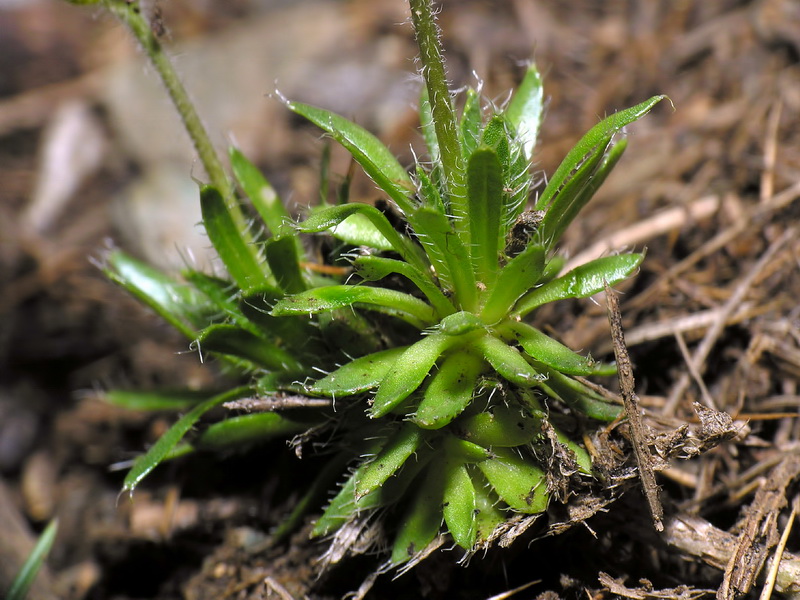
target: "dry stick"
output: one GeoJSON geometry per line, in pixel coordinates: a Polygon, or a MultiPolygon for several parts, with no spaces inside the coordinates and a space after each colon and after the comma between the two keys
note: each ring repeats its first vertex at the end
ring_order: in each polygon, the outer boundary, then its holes
{"type": "Polygon", "coordinates": [[[775,551],[774,558],[771,565],[759,600],[769,600],[775,587],[781,561],[785,551],[789,535],[791,531],[798,512],[798,497],[795,497],[790,515],[775,551]]]}
{"type": "Polygon", "coordinates": [[[717,410],[715,403],[709,392],[707,387],[700,374],[695,367],[690,355],[689,350],[683,337],[680,332],[675,331],[674,336],[678,344],[681,353],[688,366],[689,372],[692,378],[701,391],[701,396],[708,408],[717,410]]]}
{"type": "Polygon", "coordinates": [[[608,252],[615,251],[621,248],[642,243],[655,237],[683,227],[688,223],[701,220],[714,214],[721,207],[721,199],[715,195],[709,195],[698,199],[684,206],[677,206],[658,213],[649,218],[617,231],[598,241],[568,261],[565,271],[586,263],[608,252]]]}
{"type": "Polygon", "coordinates": [[[634,389],[634,378],[631,362],[625,344],[618,298],[605,281],[608,315],[617,366],[621,394],[630,426],[631,436],[644,493],[648,504],[655,529],[659,532],[663,531],[663,508],[659,499],[659,490],[655,478],[652,456],[648,447],[650,433],[642,418],[638,399],[634,389]]]}
{"type": "Polygon", "coordinates": [[[764,163],[760,181],[760,202],[765,204],[772,196],[774,191],[775,177],[775,171],[777,155],[777,140],[780,118],[782,111],[782,101],[779,99],[771,110],[767,120],[764,156],[764,163]]]}
{"type": "MultiPolygon", "coordinates": [[[[707,331],[703,339],[696,349],[691,361],[691,365],[701,376],[705,367],[705,362],[726,326],[727,321],[740,305],[756,278],[771,260],[781,247],[796,236],[796,228],[788,228],[780,238],[771,244],[767,250],[737,286],[733,293],[718,314],[716,320],[707,331]]],[[[663,410],[664,415],[673,415],[690,382],[689,372],[684,372],[674,387],[663,410]]]]}
{"type": "Polygon", "coordinates": [[[649,288],[638,295],[633,302],[640,305],[647,305],[658,295],[662,293],[662,289],[668,282],[673,280],[701,260],[719,250],[746,232],[753,231],[756,224],[763,223],[771,214],[788,206],[800,197],[800,181],[772,197],[769,201],[758,206],[751,213],[740,219],[738,223],[721,232],[688,256],[671,267],[656,280],[649,288]]]}

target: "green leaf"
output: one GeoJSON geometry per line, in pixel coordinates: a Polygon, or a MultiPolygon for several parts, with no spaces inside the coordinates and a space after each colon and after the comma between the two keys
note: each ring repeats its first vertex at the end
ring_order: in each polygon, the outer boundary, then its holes
{"type": "Polygon", "coordinates": [[[399,470],[410,456],[415,453],[424,440],[423,430],[411,423],[406,423],[387,440],[380,453],[358,470],[358,476],[356,480],[355,493],[356,499],[363,497],[382,486],[387,480],[399,470]]]}
{"type": "Polygon", "coordinates": [[[489,409],[459,420],[457,426],[465,439],[486,448],[519,446],[531,443],[541,432],[541,422],[544,415],[529,414],[529,411],[516,404],[498,404],[489,409]]]}
{"type": "Polygon", "coordinates": [[[221,324],[210,326],[203,330],[198,338],[197,342],[201,351],[208,351],[238,357],[257,364],[271,370],[284,371],[291,373],[301,373],[306,368],[292,354],[263,338],[255,335],[234,325],[221,324]]]}
{"type": "Polygon", "coordinates": [[[25,600],[36,577],[43,565],[51,549],[58,531],[58,519],[53,519],[48,524],[37,541],[33,549],[25,561],[12,582],[10,587],[7,592],[6,600],[25,600]]]}
{"type": "Polygon", "coordinates": [[[393,199],[402,212],[409,212],[413,206],[411,197],[415,189],[408,174],[389,149],[368,131],[343,117],[327,110],[296,102],[287,101],[287,108],[304,117],[328,133],[338,142],[345,147],[377,185],[393,199]]]}
{"type": "Polygon", "coordinates": [[[475,491],[476,537],[478,543],[487,544],[498,527],[506,522],[506,513],[500,499],[492,487],[477,469],[471,469],[470,475],[473,481],[473,487],[475,491]]]}
{"type": "Polygon", "coordinates": [[[377,418],[384,416],[417,389],[424,380],[439,357],[457,342],[459,338],[438,334],[433,334],[424,337],[407,348],[394,364],[392,368],[381,383],[370,411],[370,417],[377,418]]]}
{"type": "Polygon", "coordinates": [[[191,287],[177,281],[154,268],[129,256],[122,251],[114,250],[106,258],[104,272],[109,278],[148,306],[186,337],[192,340],[196,335],[196,327],[201,326],[198,314],[208,313],[209,307],[208,299],[191,287]]]}
{"type": "Polygon", "coordinates": [[[292,435],[307,430],[310,426],[289,419],[275,412],[263,412],[261,413],[247,414],[229,418],[211,425],[204,431],[192,445],[197,448],[218,450],[235,447],[241,447],[292,435]]]}
{"type": "Polygon", "coordinates": [[[246,238],[232,217],[225,200],[217,189],[205,184],[201,189],[201,206],[204,225],[208,236],[226,268],[239,287],[246,291],[253,288],[271,284],[255,246],[246,238]]]}
{"type": "Polygon", "coordinates": [[[272,316],[286,316],[290,315],[315,314],[349,306],[356,304],[400,318],[419,328],[424,328],[436,322],[436,314],[433,308],[425,302],[408,294],[385,288],[350,285],[334,285],[325,287],[312,289],[302,293],[282,299],[276,303],[272,311],[272,316]]]}
{"type": "Polygon", "coordinates": [[[429,162],[434,166],[440,163],[441,158],[439,145],[436,133],[427,87],[423,86],[421,90],[420,99],[419,112],[420,124],[427,149],[429,162]]]}
{"type": "Polygon", "coordinates": [[[489,291],[481,316],[486,323],[494,323],[505,317],[519,298],[540,282],[544,268],[545,250],[541,245],[531,243],[519,254],[503,267],[495,283],[489,291]]]}
{"type": "Polygon", "coordinates": [[[466,408],[472,400],[475,384],[485,365],[481,358],[465,351],[456,351],[446,357],[424,391],[423,397],[413,418],[415,423],[426,429],[438,429],[448,424],[466,408]]]}
{"type": "MultiPolygon", "coordinates": [[[[292,219],[272,185],[268,182],[259,169],[254,165],[236,147],[232,147],[228,150],[234,175],[247,196],[250,200],[272,236],[283,236],[292,234],[292,219]]],[[[293,242],[298,253],[302,254],[303,250],[299,240],[295,238],[293,242]]]]}
{"type": "Polygon", "coordinates": [[[372,255],[359,256],[354,261],[354,266],[359,276],[368,281],[376,281],[384,278],[394,273],[402,275],[415,284],[433,306],[439,317],[444,317],[454,312],[454,307],[437,286],[427,276],[414,266],[406,262],[372,255]]]}
{"type": "Polygon", "coordinates": [[[373,206],[359,203],[350,203],[316,210],[304,221],[298,225],[298,230],[305,233],[312,233],[331,230],[335,230],[346,221],[358,215],[358,219],[352,227],[359,227],[359,235],[363,235],[362,241],[371,241],[375,242],[374,248],[382,250],[393,250],[399,253],[405,260],[419,268],[425,269],[425,265],[412,241],[397,232],[382,212],[373,206]],[[368,233],[362,219],[367,219],[373,227],[372,232],[368,233]]]}
{"type": "Polygon", "coordinates": [[[639,266],[644,257],[643,254],[631,253],[600,258],[575,268],[564,275],[537,288],[520,298],[513,310],[511,317],[523,317],[536,308],[547,303],[568,298],[583,298],[591,296],[604,290],[606,281],[610,287],[624,280],[639,266]]]}
{"type": "Polygon", "coordinates": [[[640,104],[625,110],[620,111],[608,117],[590,129],[576,145],[571,149],[549,181],[545,189],[536,204],[536,210],[542,210],[547,206],[569,177],[570,173],[574,172],[583,161],[585,157],[599,146],[605,146],[610,138],[624,127],[645,115],[651,108],[666,96],[655,96],[640,104]]]}
{"type": "Polygon", "coordinates": [[[503,195],[503,176],[500,158],[494,149],[487,147],[481,147],[473,153],[468,162],[467,173],[469,209],[470,244],[472,259],[477,279],[488,287],[493,284],[498,268],[498,243],[503,195]]]}
{"type": "Polygon", "coordinates": [[[551,204],[540,226],[540,236],[548,248],[552,248],[560,238],[568,226],[591,199],[607,177],[622,155],[627,145],[627,141],[623,139],[619,143],[605,147],[598,147],[594,153],[584,162],[574,175],[564,186],[551,204]]]}
{"type": "Polygon", "coordinates": [[[477,532],[476,521],[476,492],[471,478],[464,463],[445,464],[443,502],[443,512],[444,520],[456,544],[467,550],[471,550],[475,544],[477,532]]]}
{"type": "Polygon", "coordinates": [[[151,392],[132,390],[112,390],[103,394],[102,398],[109,403],[119,407],[131,410],[144,411],[183,410],[195,405],[209,398],[209,393],[205,391],[182,390],[176,391],[157,391],[151,392]]]}
{"type": "Polygon", "coordinates": [[[496,154],[501,166],[501,172],[506,173],[509,169],[510,151],[505,119],[502,114],[494,114],[489,121],[484,129],[482,137],[482,146],[493,150],[496,154]]]}
{"type": "Polygon", "coordinates": [[[580,412],[594,419],[607,422],[614,421],[620,414],[623,407],[611,403],[606,399],[579,381],[554,369],[548,368],[545,364],[538,363],[536,367],[548,377],[537,385],[549,396],[561,401],[575,411],[580,412]]]}
{"type": "Polygon", "coordinates": [[[517,138],[523,149],[525,158],[530,162],[538,137],[539,128],[542,120],[543,104],[544,97],[542,79],[535,65],[530,64],[522,81],[516,90],[504,114],[509,124],[513,126],[516,131],[517,138]]]}
{"type": "Polygon", "coordinates": [[[533,368],[525,359],[520,352],[492,334],[488,334],[478,339],[475,344],[483,356],[500,375],[512,383],[522,386],[536,386],[544,376],[533,368]]]}
{"type": "Polygon", "coordinates": [[[408,347],[403,346],[377,352],[352,360],[313,384],[308,390],[312,393],[334,397],[339,396],[348,396],[376,388],[388,373],[398,358],[408,347]]]}
{"type": "Polygon", "coordinates": [[[187,432],[191,429],[201,416],[210,410],[226,402],[246,397],[254,392],[251,387],[242,386],[213,397],[197,405],[182,417],[165,433],[159,439],[145,454],[136,459],[131,469],[125,477],[122,491],[132,493],[136,486],[157,466],[169,455],[172,450],[182,439],[187,432]]]}
{"type": "Polygon", "coordinates": [[[269,239],[264,246],[267,261],[280,289],[285,293],[292,294],[302,292],[308,287],[303,277],[300,266],[294,237],[283,237],[269,239]]]}
{"type": "Polygon", "coordinates": [[[463,110],[459,125],[460,140],[464,161],[469,158],[478,146],[480,133],[480,129],[482,117],[480,103],[480,97],[477,91],[468,87],[463,110]]]}
{"type": "Polygon", "coordinates": [[[494,452],[496,456],[476,464],[488,480],[502,500],[514,510],[528,514],[536,514],[546,510],[549,499],[545,473],[528,459],[523,458],[516,453],[506,448],[497,448],[494,452]]]}
{"type": "Polygon", "coordinates": [[[602,374],[612,374],[616,372],[614,365],[600,364],[588,357],[581,356],[556,340],[533,327],[522,322],[510,321],[504,329],[518,342],[529,356],[563,373],[582,376],[602,374]]]}
{"type": "Polygon", "coordinates": [[[430,263],[447,275],[443,280],[452,281],[455,302],[460,309],[473,310],[477,302],[477,289],[469,255],[464,245],[454,231],[447,217],[435,208],[423,207],[406,216],[430,260],[430,263]]]}
{"type": "MultiPolygon", "coordinates": [[[[241,298],[238,303],[241,311],[249,321],[259,328],[261,334],[291,346],[292,350],[301,353],[310,346],[316,346],[315,341],[319,340],[319,330],[311,324],[306,316],[290,317],[274,317],[270,314],[274,305],[283,295],[278,289],[270,287],[252,290],[241,298]]],[[[320,354],[316,347],[311,350],[316,355],[320,354]]]]}
{"type": "Polygon", "coordinates": [[[391,562],[396,565],[406,562],[425,549],[435,538],[439,532],[443,518],[442,509],[443,481],[441,475],[440,461],[436,460],[436,464],[430,466],[427,475],[422,482],[416,495],[411,499],[409,507],[400,521],[400,525],[392,548],[391,562]]]}

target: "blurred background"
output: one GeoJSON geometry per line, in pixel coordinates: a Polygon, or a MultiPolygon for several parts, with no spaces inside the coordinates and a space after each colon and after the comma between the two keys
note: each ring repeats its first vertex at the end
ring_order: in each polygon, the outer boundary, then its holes
{"type": "MultiPolygon", "coordinates": [[[[125,29],[100,9],[51,0],[0,0],[0,532],[0,585],[8,581],[46,521],[58,514],[62,530],[36,594],[44,598],[223,598],[208,581],[246,581],[246,572],[264,574],[219,553],[243,548],[272,526],[284,500],[272,498],[268,481],[245,495],[196,493],[172,472],[136,494],[136,504],[116,499],[121,479],[107,466],[131,458],[170,424],[172,417],[129,413],[98,401],[95,392],[112,387],[203,387],[217,376],[180,337],[104,279],[96,265],[108,247],[116,245],[164,269],[176,271],[187,263],[216,268],[201,229],[196,183],[205,176],[164,92],[125,29]]],[[[536,164],[545,177],[583,133],[604,116],[662,93],[671,98],[630,129],[629,151],[592,205],[568,233],[562,250],[578,261],[623,248],[649,249],[642,271],[622,302],[642,394],[650,409],[670,417],[692,417],[691,402],[702,393],[690,385],[675,397],[674,384],[687,370],[678,336],[694,348],[747,272],[767,248],[798,223],[800,168],[800,4],[790,0],[607,0],[443,0],[440,20],[452,86],[480,86],[486,102],[503,103],[531,59],[543,74],[548,102],[536,164]]],[[[288,205],[297,213],[317,201],[322,137],[283,108],[280,95],[340,112],[376,133],[409,165],[420,144],[415,109],[421,83],[415,73],[415,47],[403,0],[154,0],[141,5],[169,51],[220,150],[234,144],[262,168],[288,205]]],[[[750,424],[765,453],[796,442],[800,370],[798,236],[790,236],[731,314],[705,374],[717,407],[736,415],[778,414],[750,424]]],[[[609,353],[604,309],[585,301],[545,315],[567,344],[598,356],[609,353]]],[[[732,451],[710,458],[668,489],[676,501],[701,497],[727,475],[731,478],[765,458],[761,455],[746,460],[732,451]]],[[[547,587],[565,596],[601,586],[586,573],[612,569],[596,557],[570,575],[578,583],[547,587]]],[[[678,567],[661,583],[713,585],[714,572],[678,567]]],[[[616,569],[636,580],[659,575],[658,560],[637,564],[631,552],[616,569]]],[[[727,527],[750,497],[747,493],[710,511],[727,527]]],[[[350,165],[344,153],[333,147],[331,171],[343,175],[350,165]]],[[[352,190],[358,199],[375,200],[370,183],[360,179],[352,190]]],[[[485,598],[502,590],[477,588],[446,597],[485,598]]],[[[433,580],[420,583],[426,598],[444,594],[433,580]]]]}

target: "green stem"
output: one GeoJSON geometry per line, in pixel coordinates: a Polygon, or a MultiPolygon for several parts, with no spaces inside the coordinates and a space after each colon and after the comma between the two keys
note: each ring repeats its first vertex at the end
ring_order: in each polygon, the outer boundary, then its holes
{"type": "Polygon", "coordinates": [[[432,112],[433,122],[448,190],[450,210],[455,231],[464,244],[469,248],[469,226],[467,220],[468,213],[464,161],[458,137],[455,115],[448,88],[438,29],[433,12],[432,0],[409,0],[413,25],[418,43],[422,65],[422,73],[425,80],[432,112]]]}
{"type": "Polygon", "coordinates": [[[233,191],[222,164],[186,90],[179,78],[162,46],[143,15],[138,1],[116,0],[103,0],[104,6],[128,27],[139,43],[160,77],[170,96],[213,186],[217,188],[228,201],[228,207],[235,221],[242,226],[246,222],[240,208],[234,198],[233,191]]]}

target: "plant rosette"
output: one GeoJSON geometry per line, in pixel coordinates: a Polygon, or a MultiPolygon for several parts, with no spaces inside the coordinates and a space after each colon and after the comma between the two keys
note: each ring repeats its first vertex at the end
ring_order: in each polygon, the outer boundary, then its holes
{"type": "Polygon", "coordinates": [[[213,185],[200,187],[204,227],[228,274],[223,278],[188,269],[178,281],[115,250],[107,256],[106,273],[184,333],[203,354],[215,354],[226,367],[247,375],[245,385],[221,393],[198,395],[110,393],[112,402],[188,410],[130,470],[123,486],[129,492],[160,462],[195,450],[229,448],[325,428],[330,459],[281,531],[285,531],[346,473],[343,482],[314,526],[314,536],[332,536],[331,563],[361,546],[376,523],[391,540],[390,566],[399,566],[423,555],[447,535],[467,553],[489,546],[514,518],[546,512],[552,497],[568,498],[574,481],[592,477],[592,460],[585,447],[559,429],[556,413],[580,416],[581,426],[614,420],[622,408],[582,382],[584,377],[614,374],[615,366],[578,354],[530,324],[532,312],[545,304],[571,298],[587,298],[632,276],[644,258],[639,252],[602,257],[564,273],[556,246],[565,230],[595,193],[626,150],[624,128],[640,118],[664,97],[659,95],[598,122],[570,151],[529,208],[533,182],[532,161],[543,110],[542,79],[531,64],[507,105],[495,107],[470,88],[457,115],[447,84],[430,3],[411,0],[425,83],[420,103],[420,120],[428,155],[408,171],[374,135],[341,116],[317,107],[286,100],[287,108],[315,124],[348,151],[379,189],[385,201],[376,206],[348,201],[344,185],[336,203],[319,205],[296,224],[264,176],[235,148],[230,154],[234,177],[249,204],[252,221],[243,220],[237,200],[213,185]],[[277,410],[238,415],[197,429],[195,425],[213,407],[243,399],[269,399],[277,410]],[[316,261],[301,239],[307,234],[332,236],[339,244],[324,261],[316,261]]]}

